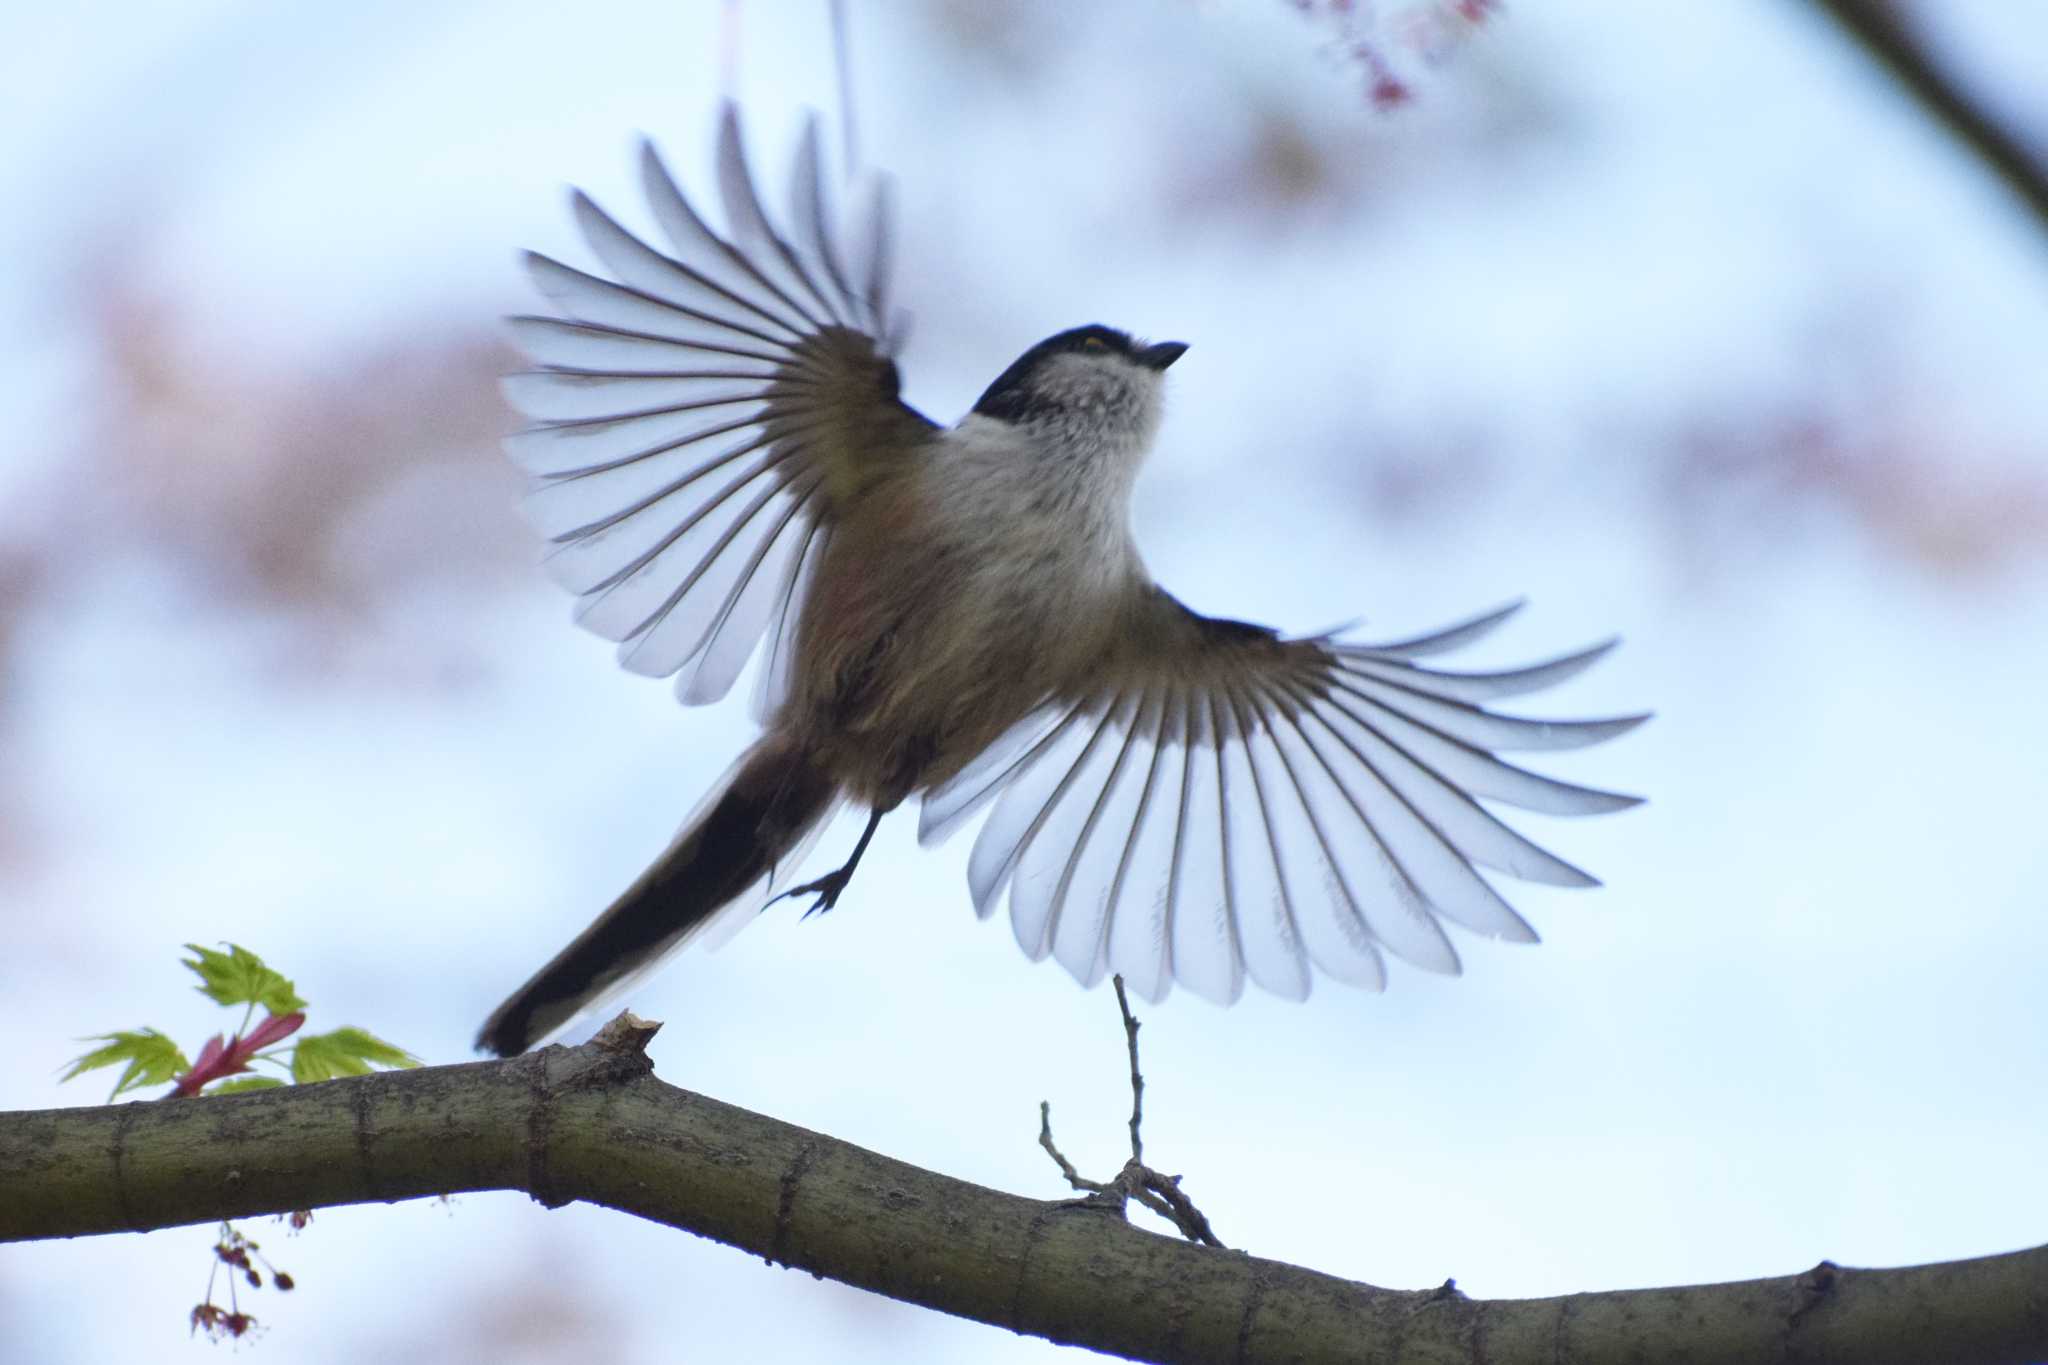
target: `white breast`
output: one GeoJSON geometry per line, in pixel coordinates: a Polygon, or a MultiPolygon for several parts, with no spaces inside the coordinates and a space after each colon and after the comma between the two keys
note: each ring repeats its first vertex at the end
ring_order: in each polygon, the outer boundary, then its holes
{"type": "Polygon", "coordinates": [[[972,414],[944,436],[930,464],[928,492],[946,541],[969,549],[976,576],[1008,596],[1026,588],[1076,608],[1096,594],[1120,591],[1143,569],[1128,529],[1129,494],[1140,451],[1114,448],[1100,441],[1047,439],[1045,434],[972,414]]]}

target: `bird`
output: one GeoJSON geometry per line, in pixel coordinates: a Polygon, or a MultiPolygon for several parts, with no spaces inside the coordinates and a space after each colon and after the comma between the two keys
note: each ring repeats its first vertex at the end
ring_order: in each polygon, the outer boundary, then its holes
{"type": "Polygon", "coordinates": [[[655,864],[488,1017],[478,1049],[511,1057],[562,1031],[688,943],[718,943],[758,915],[843,804],[865,807],[868,820],[844,865],[791,891],[827,911],[844,892],[882,817],[916,796],[920,843],[933,844],[988,810],[967,865],[972,906],[987,919],[1006,897],[1016,941],[1032,960],[1054,957],[1085,987],[1113,972],[1150,1002],[1177,986],[1226,1005],[1251,985],[1299,1001],[1317,975],[1379,991],[1391,957],[1440,974],[1461,969],[1447,926],[1520,943],[1537,935],[1478,868],[1560,887],[1599,883],[1509,826],[1485,802],[1562,816],[1620,811],[1640,798],[1564,782],[1506,762],[1500,751],[1573,749],[1617,737],[1648,716],[1540,721],[1489,708],[1581,674],[1617,640],[1504,671],[1450,671],[1433,661],[1501,626],[1520,601],[1417,636],[1369,644],[1202,615],[1153,582],[1129,530],[1131,489],[1160,424],[1166,372],[1188,347],[1092,323],[1032,344],[948,427],[905,404],[896,360],[905,324],[889,300],[894,222],[886,179],[835,211],[813,116],[799,135],[780,224],[759,195],[732,102],[717,119],[715,173],[725,232],[707,223],[645,139],[638,171],[662,245],[649,244],[576,190],[570,210],[602,274],[528,252],[527,273],[556,311],[507,320],[532,367],[503,379],[507,400],[528,419],[504,444],[532,481],[522,509],[547,543],[546,572],[578,598],[574,615],[635,673],[669,678],[684,704],[717,702],[759,652],[754,712],[764,731],[710,790],[655,864]]]}

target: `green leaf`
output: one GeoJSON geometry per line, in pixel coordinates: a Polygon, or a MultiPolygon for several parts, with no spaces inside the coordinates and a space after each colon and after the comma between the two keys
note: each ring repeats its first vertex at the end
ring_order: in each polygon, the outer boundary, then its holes
{"type": "Polygon", "coordinates": [[[202,1092],[210,1096],[281,1087],[287,1084],[281,1078],[257,1075],[247,1075],[225,1080],[202,1092]]]}
{"type": "Polygon", "coordinates": [[[292,1070],[294,1080],[301,1083],[319,1081],[341,1076],[366,1074],[375,1066],[406,1068],[421,1066],[419,1059],[359,1028],[343,1027],[329,1033],[299,1037],[293,1053],[292,1070]]]}
{"type": "Polygon", "coordinates": [[[226,1006],[249,1003],[261,1005],[274,1015],[287,1015],[305,1010],[305,1001],[298,996],[291,981],[267,966],[259,956],[235,944],[227,944],[228,953],[188,943],[186,947],[197,956],[180,960],[201,978],[199,990],[217,1003],[226,1006]]]}
{"type": "Polygon", "coordinates": [[[189,1062],[171,1039],[157,1030],[145,1029],[95,1036],[85,1041],[102,1041],[107,1044],[75,1060],[60,1079],[67,1081],[91,1070],[125,1063],[125,1069],[110,1096],[110,1101],[128,1090],[164,1083],[190,1068],[189,1062]]]}

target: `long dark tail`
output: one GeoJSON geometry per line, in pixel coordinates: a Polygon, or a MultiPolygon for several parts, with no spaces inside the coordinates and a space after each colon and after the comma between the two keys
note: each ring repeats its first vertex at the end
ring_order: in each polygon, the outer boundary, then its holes
{"type": "Polygon", "coordinates": [[[771,734],[757,743],[710,793],[662,856],[604,913],[490,1016],[478,1037],[478,1047],[504,1057],[520,1053],[563,1026],[585,1008],[703,930],[721,910],[757,892],[837,806],[838,786],[789,741],[771,734]]]}

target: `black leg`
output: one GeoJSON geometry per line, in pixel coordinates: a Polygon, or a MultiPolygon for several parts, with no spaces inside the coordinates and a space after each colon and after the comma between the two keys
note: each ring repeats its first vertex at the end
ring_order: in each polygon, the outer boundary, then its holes
{"type": "Polygon", "coordinates": [[[831,910],[844,891],[885,812],[873,809],[848,861],[838,869],[814,880],[781,893],[775,900],[815,893],[818,899],[803,917],[831,910]]]}

